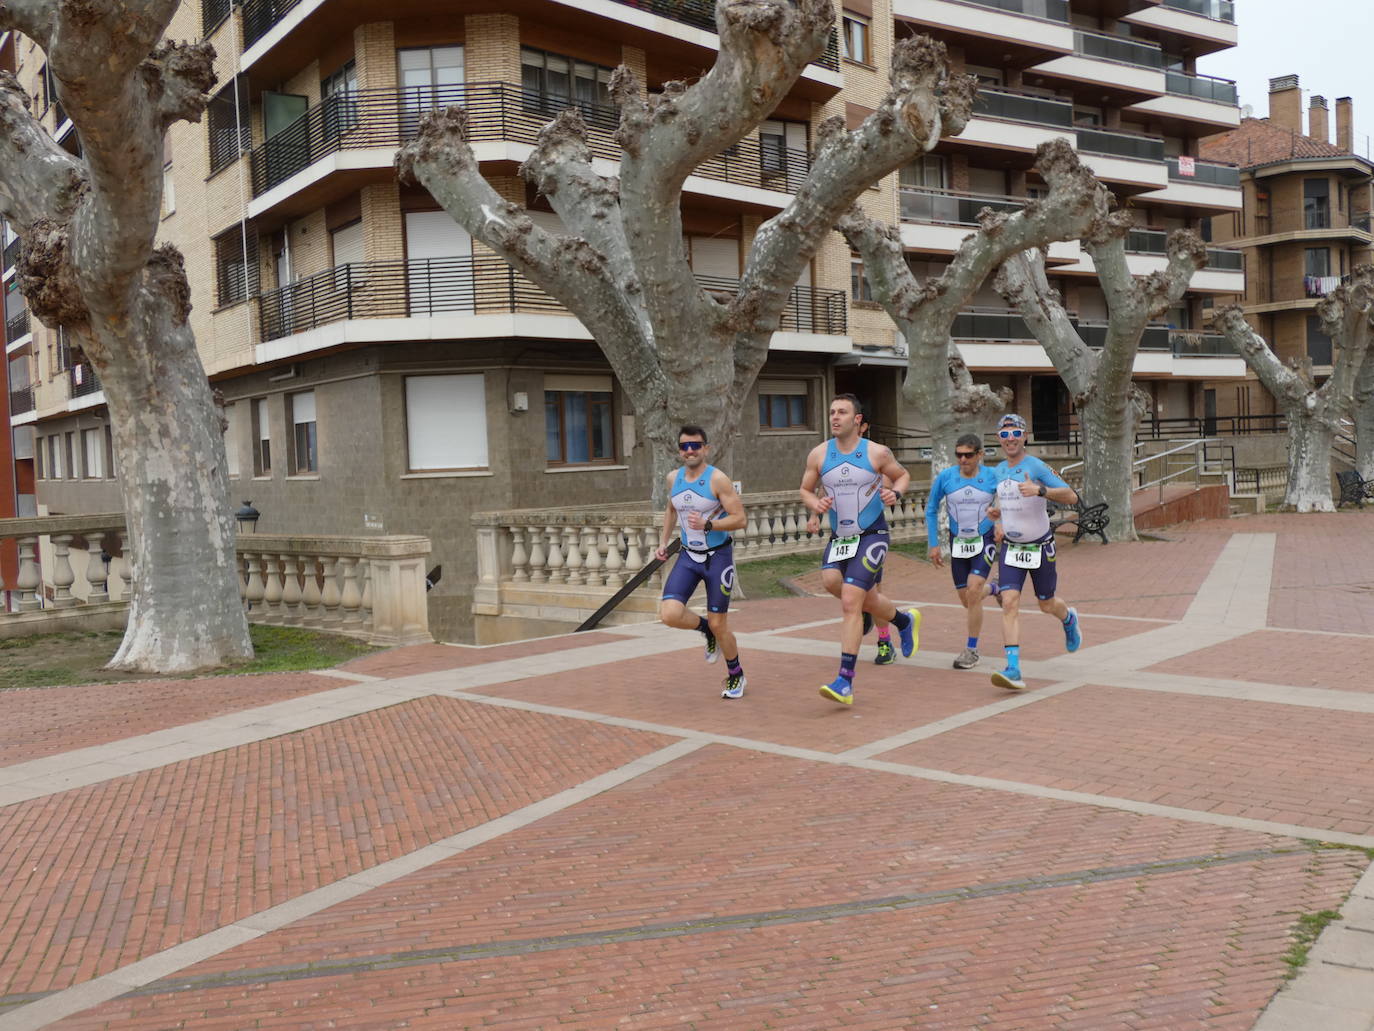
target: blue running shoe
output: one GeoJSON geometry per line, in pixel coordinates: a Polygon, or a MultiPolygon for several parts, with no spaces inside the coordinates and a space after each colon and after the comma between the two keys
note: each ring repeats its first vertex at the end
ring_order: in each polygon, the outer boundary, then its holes
{"type": "Polygon", "coordinates": [[[1009,667],[991,675],[991,681],[993,685],[1016,691],[1025,690],[1027,686],[1022,678],[1021,670],[1015,667],[1009,667]]]}
{"type": "Polygon", "coordinates": [[[837,676],[835,680],[819,689],[821,696],[844,705],[853,705],[852,683],[849,679],[837,676]]]}
{"type": "Polygon", "coordinates": [[[908,609],[907,613],[911,620],[905,629],[899,629],[900,644],[903,657],[909,657],[919,648],[919,630],[922,616],[920,611],[916,609],[908,609]]]}
{"type": "Polygon", "coordinates": [[[724,699],[739,699],[743,697],[747,681],[743,674],[727,676],[721,696],[724,699]]]}
{"type": "Polygon", "coordinates": [[[896,650],[889,639],[880,639],[877,643],[877,654],[874,660],[876,665],[885,665],[894,663],[896,658],[896,650]]]}
{"type": "Polygon", "coordinates": [[[1078,615],[1075,608],[1069,608],[1069,618],[1063,625],[1065,634],[1066,650],[1071,653],[1077,651],[1081,645],[1082,639],[1078,615]]]}

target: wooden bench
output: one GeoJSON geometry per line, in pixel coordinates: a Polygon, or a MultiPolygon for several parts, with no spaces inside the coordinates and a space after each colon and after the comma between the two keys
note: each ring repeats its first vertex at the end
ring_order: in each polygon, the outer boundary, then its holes
{"type": "Polygon", "coordinates": [[[1077,543],[1086,535],[1097,535],[1105,546],[1108,542],[1104,528],[1111,522],[1106,503],[1085,504],[1081,502],[1077,505],[1057,505],[1051,513],[1052,518],[1056,514],[1061,517],[1052,521],[1051,528],[1057,533],[1062,527],[1071,526],[1075,527],[1073,543],[1077,543]]]}
{"type": "Polygon", "coordinates": [[[1374,480],[1367,480],[1361,477],[1357,470],[1351,470],[1339,471],[1336,475],[1340,496],[1337,505],[1337,509],[1348,503],[1354,503],[1361,508],[1365,498],[1374,498],[1374,480]]]}

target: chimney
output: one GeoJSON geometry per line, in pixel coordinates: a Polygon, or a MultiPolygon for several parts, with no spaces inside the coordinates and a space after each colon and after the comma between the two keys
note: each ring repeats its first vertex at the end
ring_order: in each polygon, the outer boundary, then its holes
{"type": "Polygon", "coordinates": [[[1269,122],[1276,127],[1300,134],[1302,130],[1301,92],[1298,82],[1298,76],[1294,74],[1270,79],[1269,96],[1269,122]]]}
{"type": "Polygon", "coordinates": [[[1349,96],[1337,98],[1335,121],[1336,130],[1335,143],[1344,153],[1354,154],[1353,139],[1353,124],[1352,101],[1349,96]]]}
{"type": "Polygon", "coordinates": [[[1323,143],[1328,142],[1328,110],[1326,99],[1319,95],[1315,95],[1311,98],[1308,117],[1309,127],[1308,136],[1323,143]]]}

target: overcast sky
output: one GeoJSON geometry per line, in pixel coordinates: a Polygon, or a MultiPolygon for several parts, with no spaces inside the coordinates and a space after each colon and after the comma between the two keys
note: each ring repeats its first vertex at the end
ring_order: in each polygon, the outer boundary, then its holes
{"type": "Polygon", "coordinates": [[[1335,98],[1349,95],[1353,103],[1355,152],[1369,157],[1369,142],[1374,140],[1374,29],[1374,1],[1361,0],[1235,0],[1239,39],[1237,47],[1198,60],[1199,72],[1237,80],[1241,105],[1252,105],[1255,118],[1268,116],[1268,80],[1273,77],[1297,73],[1302,90],[1304,117],[1312,94],[1325,96],[1329,111],[1329,135],[1335,137],[1335,98]]]}

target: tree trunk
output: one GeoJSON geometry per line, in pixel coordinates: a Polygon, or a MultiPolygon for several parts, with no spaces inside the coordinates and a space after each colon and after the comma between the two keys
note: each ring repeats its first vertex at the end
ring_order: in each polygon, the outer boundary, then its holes
{"type": "Polygon", "coordinates": [[[1128,396],[1124,405],[1107,402],[1119,400],[1115,397],[1104,398],[1095,391],[1090,398],[1078,406],[1083,443],[1084,480],[1081,495],[1087,503],[1106,502],[1111,517],[1106,530],[1111,541],[1133,541],[1138,539],[1132,512],[1134,444],[1139,412],[1128,396]]]}
{"type": "Polygon", "coordinates": [[[1284,505],[1300,512],[1334,512],[1331,483],[1331,455],[1335,432],[1326,419],[1303,410],[1290,409],[1287,413],[1289,444],[1289,474],[1284,505]]]}
{"type": "Polygon", "coordinates": [[[235,526],[229,497],[222,423],[188,325],[171,326],[148,326],[147,338],[161,341],[157,360],[121,362],[98,369],[106,389],[116,460],[122,484],[134,575],[126,634],[109,667],[129,671],[191,672],[251,658],[252,650],[239,592],[235,552],[235,526]]]}
{"type": "Polygon", "coordinates": [[[1355,390],[1355,408],[1353,416],[1355,429],[1356,447],[1355,469],[1363,479],[1374,479],[1374,359],[1367,354],[1360,371],[1355,390]]]}

